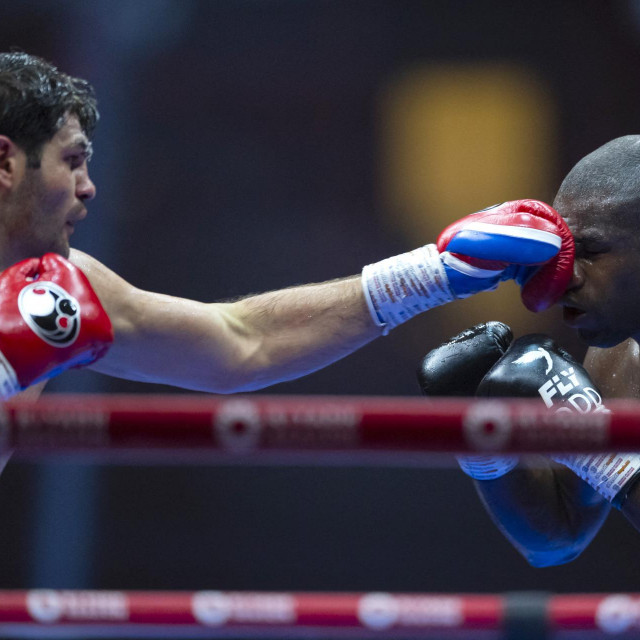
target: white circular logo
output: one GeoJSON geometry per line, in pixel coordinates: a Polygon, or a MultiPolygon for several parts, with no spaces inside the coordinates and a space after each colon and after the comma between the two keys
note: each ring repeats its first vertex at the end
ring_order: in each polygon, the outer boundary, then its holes
{"type": "Polygon", "coordinates": [[[229,597],[220,592],[210,591],[196,592],[192,598],[192,612],[195,618],[202,624],[209,626],[220,626],[225,624],[231,616],[232,612],[232,606],[229,597]]]}
{"type": "Polygon", "coordinates": [[[51,282],[45,281],[36,281],[24,287],[20,292],[18,298],[18,308],[24,320],[36,335],[49,345],[62,348],[71,345],[77,338],[80,327],[80,306],[77,300],[61,287],[51,282]]]}
{"type": "Polygon", "coordinates": [[[362,596],[359,601],[358,606],[358,617],[362,624],[372,629],[381,630],[390,628],[397,623],[399,615],[399,608],[397,600],[392,595],[384,593],[373,593],[362,596]]]}
{"type": "Polygon", "coordinates": [[[463,419],[463,429],[468,443],[476,449],[481,451],[499,449],[503,448],[509,441],[512,428],[512,423],[509,408],[502,403],[495,401],[479,401],[471,405],[463,419]]]}
{"type": "Polygon", "coordinates": [[[62,617],[63,609],[63,603],[59,593],[53,590],[32,590],[27,593],[26,602],[27,609],[32,618],[43,623],[50,623],[58,621],[62,617]]]}
{"type": "Polygon", "coordinates": [[[596,621],[600,629],[608,633],[622,633],[629,629],[638,621],[639,607],[629,596],[621,595],[614,595],[606,598],[599,604],[596,613],[596,621]]]}
{"type": "Polygon", "coordinates": [[[245,400],[229,400],[224,403],[214,418],[214,430],[219,441],[224,447],[234,451],[246,451],[254,448],[259,443],[261,431],[261,422],[259,413],[253,402],[245,400]]]}

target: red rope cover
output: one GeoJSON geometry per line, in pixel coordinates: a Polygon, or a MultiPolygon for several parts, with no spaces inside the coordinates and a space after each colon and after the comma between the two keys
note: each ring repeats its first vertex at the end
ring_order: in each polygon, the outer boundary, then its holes
{"type": "Polygon", "coordinates": [[[427,452],[542,452],[563,451],[640,450],[640,403],[628,401],[610,402],[613,413],[551,413],[536,400],[479,400],[402,398],[296,396],[242,396],[224,397],[189,395],[143,395],[45,395],[35,404],[20,402],[7,403],[0,411],[0,447],[17,447],[23,451],[126,450],[214,450],[230,454],[272,451],[427,452]]]}
{"type": "MultiPolygon", "coordinates": [[[[400,631],[501,630],[505,624],[509,595],[487,594],[296,593],[284,592],[232,592],[210,591],[189,592],[113,591],[61,591],[47,590],[13,591],[0,591],[0,624],[75,625],[193,625],[213,629],[250,629],[255,632],[299,628],[317,628],[371,631],[390,634],[400,631]]],[[[546,622],[549,630],[598,631],[614,634],[640,630],[640,594],[569,594],[549,596],[546,601],[546,622]]]]}

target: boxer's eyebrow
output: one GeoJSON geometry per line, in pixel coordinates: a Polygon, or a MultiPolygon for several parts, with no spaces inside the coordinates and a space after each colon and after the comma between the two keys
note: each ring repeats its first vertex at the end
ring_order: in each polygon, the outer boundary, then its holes
{"type": "Polygon", "coordinates": [[[592,254],[599,253],[605,253],[609,251],[611,247],[611,240],[598,233],[588,233],[574,238],[576,255],[592,254]]]}
{"type": "Polygon", "coordinates": [[[73,141],[73,146],[80,148],[87,161],[91,159],[93,155],[93,147],[92,142],[89,141],[83,136],[73,141]]]}

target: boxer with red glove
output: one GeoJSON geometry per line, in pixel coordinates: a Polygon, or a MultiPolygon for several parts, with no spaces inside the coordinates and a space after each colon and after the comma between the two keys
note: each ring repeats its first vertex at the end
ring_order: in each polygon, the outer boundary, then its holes
{"type": "Polygon", "coordinates": [[[552,207],[536,200],[518,200],[504,203],[467,216],[447,227],[440,235],[436,243],[365,267],[363,271],[363,288],[372,317],[385,333],[419,313],[459,298],[464,298],[479,292],[495,289],[501,280],[514,279],[521,285],[523,302],[528,309],[536,311],[547,309],[559,300],[571,280],[575,250],[572,236],[566,224],[552,207]]]}
{"type": "Polygon", "coordinates": [[[113,329],[109,318],[85,275],[69,261],[59,255],[50,253],[40,258],[32,258],[19,262],[0,273],[0,398],[5,399],[35,383],[55,376],[67,369],[92,363],[105,354],[113,340],[113,329]]]}

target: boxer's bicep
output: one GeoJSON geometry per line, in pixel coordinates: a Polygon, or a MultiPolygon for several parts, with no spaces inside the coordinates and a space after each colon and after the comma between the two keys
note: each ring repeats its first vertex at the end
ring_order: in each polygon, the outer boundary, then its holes
{"type": "Polygon", "coordinates": [[[82,252],[72,249],[69,258],[72,263],[82,270],[89,280],[107,313],[113,325],[115,334],[119,336],[125,334],[130,325],[130,321],[128,317],[129,299],[135,292],[135,288],[97,260],[82,252]]]}
{"type": "Polygon", "coordinates": [[[363,292],[359,275],[328,282],[294,287],[252,296],[230,303],[202,303],[138,290],[91,257],[74,250],[70,259],[85,272],[113,323],[115,340],[107,355],[90,367],[96,371],[129,379],[168,384],[201,391],[224,393],[253,390],[311,373],[346,356],[381,335],[381,329],[372,320],[363,292]]]}
{"type": "Polygon", "coordinates": [[[249,358],[252,341],[249,336],[243,336],[243,327],[232,312],[232,304],[208,304],[145,291],[137,289],[96,260],[75,250],[69,258],[86,274],[110,317],[114,328],[114,342],[106,356],[90,366],[95,371],[127,379],[174,385],[197,390],[225,392],[234,385],[233,374],[242,370],[243,363],[249,358]]]}

